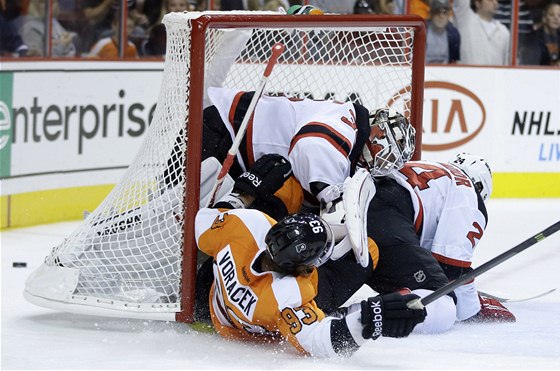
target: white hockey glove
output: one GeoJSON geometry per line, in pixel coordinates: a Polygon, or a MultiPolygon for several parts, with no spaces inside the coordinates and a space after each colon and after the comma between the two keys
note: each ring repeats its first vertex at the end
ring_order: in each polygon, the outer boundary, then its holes
{"type": "Polygon", "coordinates": [[[337,243],[331,259],[336,260],[342,257],[352,248],[356,257],[357,262],[364,267],[368,266],[369,254],[367,232],[367,212],[369,204],[376,191],[375,185],[368,171],[364,169],[358,169],[354,176],[345,180],[344,184],[325,188],[319,195],[326,199],[331,199],[321,210],[321,217],[330,225],[337,243]]]}
{"type": "Polygon", "coordinates": [[[343,197],[344,208],[346,211],[346,219],[345,223],[353,250],[357,260],[363,267],[367,267],[369,259],[369,255],[367,229],[367,211],[371,200],[374,196],[376,191],[375,185],[369,172],[364,169],[358,169],[349,181],[345,183],[345,191],[343,197]]]}

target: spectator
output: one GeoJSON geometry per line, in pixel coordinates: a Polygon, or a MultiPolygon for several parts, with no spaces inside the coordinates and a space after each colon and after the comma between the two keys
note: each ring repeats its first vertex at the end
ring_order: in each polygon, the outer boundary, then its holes
{"type": "Polygon", "coordinates": [[[410,0],[410,4],[409,9],[410,14],[420,15],[419,16],[426,20],[429,19],[430,15],[430,9],[429,0],[410,0]]]}
{"type": "Polygon", "coordinates": [[[461,40],[459,32],[455,26],[450,22],[450,7],[446,0],[433,0],[431,4],[431,11],[430,9],[431,19],[427,22],[426,59],[426,63],[456,63],[460,58],[460,48],[461,40]]]}
{"type": "Polygon", "coordinates": [[[262,5],[262,10],[269,11],[277,11],[281,8],[285,10],[286,12],[289,7],[289,3],[285,2],[287,1],[277,0],[265,0],[263,7],[262,5]]]}
{"type": "Polygon", "coordinates": [[[392,0],[369,0],[370,5],[372,9],[375,14],[386,14],[388,15],[395,14],[396,8],[395,2],[392,0]]]}
{"type": "Polygon", "coordinates": [[[158,22],[160,24],[165,14],[172,12],[195,11],[195,6],[187,0],[164,0],[161,8],[158,22]]]}
{"type": "MultiPolygon", "coordinates": [[[[531,14],[527,5],[524,0],[519,0],[518,23],[518,32],[520,36],[529,34],[533,31],[534,23],[531,14]]],[[[512,4],[512,0],[498,0],[498,8],[493,18],[497,20],[504,24],[507,28],[511,30],[510,26],[512,13],[511,10],[512,4]]]]}
{"type": "MultiPolygon", "coordinates": [[[[518,46],[517,54],[519,58],[523,59],[523,54],[526,48],[530,35],[534,29],[535,23],[529,8],[524,0],[518,0],[519,2],[517,17],[518,24],[517,31],[518,46]]],[[[498,8],[494,18],[505,26],[511,31],[512,11],[512,0],[498,0],[498,8]]]]}
{"type": "Polygon", "coordinates": [[[27,4],[23,4],[23,1],[10,1],[6,2],[6,0],[0,0],[0,13],[5,21],[11,22],[23,14],[27,14],[27,4]]]}
{"type": "Polygon", "coordinates": [[[28,47],[24,43],[22,39],[13,25],[9,22],[3,18],[2,14],[0,14],[0,57],[7,56],[17,56],[21,57],[27,55],[28,47]]]}
{"type": "Polygon", "coordinates": [[[193,3],[186,0],[165,0],[163,3],[159,18],[159,23],[151,27],[150,30],[149,35],[145,43],[143,43],[140,49],[142,55],[151,56],[161,56],[165,55],[166,49],[166,31],[165,27],[161,22],[165,14],[172,12],[195,11],[195,6],[193,3]]]}
{"type": "Polygon", "coordinates": [[[166,51],[166,30],[164,24],[160,23],[151,28],[149,36],[147,42],[143,46],[142,55],[149,56],[161,56],[165,55],[166,51]]]}
{"type": "Polygon", "coordinates": [[[84,14],[93,29],[93,32],[90,39],[95,40],[100,39],[105,31],[110,31],[111,27],[112,19],[115,15],[112,6],[115,0],[84,0],[84,14]]]}
{"type": "Polygon", "coordinates": [[[82,3],[82,0],[60,0],[59,9],[59,15],[56,17],[59,22],[67,31],[75,33],[78,36],[73,39],[74,44],[77,50],[76,55],[81,55],[89,52],[91,39],[92,29],[84,14],[82,3]]]}
{"type": "Polygon", "coordinates": [[[545,8],[543,12],[542,25],[530,35],[528,43],[528,49],[522,58],[523,64],[528,64],[549,65],[560,66],[560,3],[550,2],[545,8]]]}
{"type": "Polygon", "coordinates": [[[145,15],[147,19],[148,25],[147,29],[151,30],[154,26],[160,23],[166,9],[164,0],[136,0],[136,11],[140,13],[145,15]]]}
{"type": "Polygon", "coordinates": [[[393,0],[360,0],[356,2],[354,10],[354,14],[395,14],[395,4],[393,0]]]}
{"type": "Polygon", "coordinates": [[[364,0],[358,0],[355,5],[354,8],[354,14],[373,14],[373,10],[370,5],[368,1],[364,0]]]}
{"type": "MultiPolygon", "coordinates": [[[[208,10],[208,4],[207,0],[197,0],[196,3],[195,7],[196,11],[203,11],[208,10]]],[[[214,2],[214,6],[216,6],[216,2],[214,2]]]]}
{"type": "MultiPolygon", "coordinates": [[[[99,40],[111,36],[114,31],[112,25],[114,17],[118,17],[121,4],[121,0],[84,0],[85,3],[84,14],[93,29],[90,39],[90,46],[92,40],[99,40]]],[[[129,35],[133,35],[137,37],[145,36],[149,24],[147,16],[141,12],[136,7],[136,0],[127,0],[127,9],[128,15],[134,22],[136,29],[133,28],[129,35]]]]}
{"type": "MultiPolygon", "coordinates": [[[[118,33],[119,16],[117,15],[113,18],[112,29],[112,35],[102,38],[94,44],[90,52],[89,56],[93,58],[103,58],[114,59],[119,57],[119,44],[116,36],[118,33]]],[[[138,52],[136,46],[132,41],[128,40],[125,49],[124,58],[138,58],[138,52]]],[[[135,23],[134,19],[129,16],[127,20],[127,33],[130,35],[134,29],[135,23]]]]}
{"type": "MultiPolygon", "coordinates": [[[[28,15],[24,18],[20,29],[20,33],[24,42],[29,47],[28,56],[45,56],[47,51],[46,44],[47,37],[45,23],[47,22],[45,8],[48,0],[30,0],[28,15]]],[[[54,57],[74,57],[76,54],[76,48],[74,44],[74,38],[78,36],[75,33],[67,32],[65,28],[59,23],[57,19],[59,12],[59,0],[53,0],[52,5],[51,54],[54,57]]]]}
{"type": "Polygon", "coordinates": [[[473,0],[469,7],[470,0],[453,0],[453,9],[458,29],[461,36],[461,45],[460,54],[462,63],[469,64],[496,65],[508,65],[510,34],[505,26],[493,18],[498,6],[497,0],[473,0]]]}
{"type": "Polygon", "coordinates": [[[221,3],[221,11],[240,10],[245,10],[245,8],[244,1],[240,0],[222,0],[221,3]]]}
{"type": "Polygon", "coordinates": [[[164,2],[165,8],[166,13],[173,12],[194,11],[194,7],[191,3],[186,0],[167,0],[164,2]]]}

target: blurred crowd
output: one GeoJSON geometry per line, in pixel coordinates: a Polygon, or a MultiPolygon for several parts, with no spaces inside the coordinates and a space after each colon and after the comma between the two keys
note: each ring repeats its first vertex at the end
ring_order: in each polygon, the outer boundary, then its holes
{"type": "Polygon", "coordinates": [[[165,27],[161,22],[164,15],[169,12],[210,10],[259,10],[286,11],[294,5],[312,5],[327,13],[354,14],[417,14],[426,21],[427,29],[426,62],[439,64],[456,63],[490,65],[510,65],[512,60],[511,53],[512,37],[517,36],[517,65],[546,65],[560,66],[560,0],[518,0],[518,10],[512,11],[512,0],[260,0],[24,0],[20,1],[0,0],[0,57],[38,57],[65,58],[70,57],[111,59],[118,58],[160,58],[165,55],[166,43],[165,27]],[[119,25],[126,23],[126,40],[122,35],[125,28],[119,25]],[[512,24],[517,26],[517,32],[511,32],[512,24]],[[45,36],[51,34],[50,40],[45,36]]]}

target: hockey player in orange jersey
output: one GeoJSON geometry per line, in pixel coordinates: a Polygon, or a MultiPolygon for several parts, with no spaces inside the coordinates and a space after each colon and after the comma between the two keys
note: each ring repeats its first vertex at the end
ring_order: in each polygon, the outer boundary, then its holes
{"type": "MultiPolygon", "coordinates": [[[[277,222],[258,210],[246,209],[256,197],[268,196],[277,191],[291,174],[291,167],[288,161],[279,155],[267,155],[256,161],[254,166],[236,180],[233,192],[225,196],[211,208],[203,208],[196,215],[195,234],[199,249],[211,257],[213,283],[208,295],[197,288],[197,319],[208,315],[205,311],[209,304],[209,315],[217,332],[226,338],[287,341],[302,353],[322,357],[351,354],[367,341],[381,336],[405,337],[425,318],[425,310],[408,309],[406,303],[419,296],[395,293],[372,297],[327,315],[315,304],[319,280],[317,268],[330,259],[334,245],[331,229],[319,216],[307,213],[291,215],[277,222]]],[[[377,258],[377,248],[371,240],[368,268],[364,268],[352,260],[355,269],[346,270],[350,275],[371,270],[377,258]]],[[[205,277],[198,277],[196,281],[205,282],[205,277]]],[[[338,277],[342,282],[346,277],[338,277]]]]}

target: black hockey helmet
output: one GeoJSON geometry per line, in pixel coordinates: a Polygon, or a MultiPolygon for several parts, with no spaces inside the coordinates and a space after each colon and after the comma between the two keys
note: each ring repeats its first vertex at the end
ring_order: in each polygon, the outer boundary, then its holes
{"type": "Polygon", "coordinates": [[[299,266],[313,266],[318,267],[329,259],[332,254],[334,246],[334,239],[330,226],[321,218],[317,215],[309,213],[300,213],[287,216],[272,227],[267,234],[265,238],[266,245],[273,262],[287,272],[292,272],[299,266]]]}

